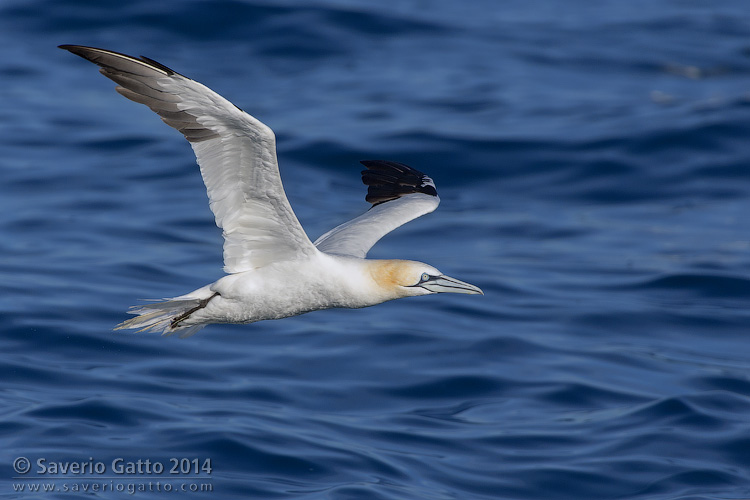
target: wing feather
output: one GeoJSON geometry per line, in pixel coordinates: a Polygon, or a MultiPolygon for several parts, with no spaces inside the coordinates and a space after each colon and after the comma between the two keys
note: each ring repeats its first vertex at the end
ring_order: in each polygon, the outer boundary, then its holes
{"type": "Polygon", "coordinates": [[[425,174],[404,164],[388,161],[371,160],[360,162],[368,168],[362,172],[363,183],[369,186],[366,201],[372,203],[372,207],[364,214],[334,228],[317,239],[314,244],[319,250],[327,253],[364,258],[372,246],[386,234],[412,220],[435,210],[440,201],[433,181],[425,174]]]}
{"type": "Polygon", "coordinates": [[[288,202],[280,178],[276,156],[275,137],[271,129],[208,88],[147,57],[136,58],[107,50],[73,45],[60,46],[100,66],[102,74],[119,84],[116,90],[126,98],[147,106],[159,115],[163,121],[183,134],[193,147],[208,194],[210,207],[215,216],[216,224],[223,230],[225,272],[232,273],[246,271],[277,261],[297,259],[316,252],[288,202]]]}

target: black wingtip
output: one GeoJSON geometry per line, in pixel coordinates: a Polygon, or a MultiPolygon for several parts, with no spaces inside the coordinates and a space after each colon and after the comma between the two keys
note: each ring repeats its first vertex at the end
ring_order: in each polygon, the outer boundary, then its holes
{"type": "Polygon", "coordinates": [[[68,51],[101,66],[102,64],[96,60],[95,54],[108,54],[122,57],[128,59],[143,62],[170,75],[180,74],[161,63],[145,56],[141,56],[138,58],[119,52],[93,47],[78,45],[63,44],[58,46],[58,48],[68,51]]]}
{"type": "Polygon", "coordinates": [[[59,50],[60,49],[66,50],[73,53],[78,55],[78,53],[82,50],[80,49],[85,49],[86,47],[78,45],[66,44],[65,44],[58,45],[59,50]]]}
{"type": "Polygon", "coordinates": [[[362,171],[362,182],[369,187],[366,200],[374,206],[383,203],[411,194],[418,193],[437,196],[435,185],[431,178],[419,171],[402,163],[384,160],[364,160],[359,162],[368,169],[362,171]]]}
{"type": "Polygon", "coordinates": [[[140,59],[145,62],[146,62],[155,67],[164,71],[169,75],[173,75],[177,73],[170,68],[165,65],[145,56],[140,55],[140,59]]]}

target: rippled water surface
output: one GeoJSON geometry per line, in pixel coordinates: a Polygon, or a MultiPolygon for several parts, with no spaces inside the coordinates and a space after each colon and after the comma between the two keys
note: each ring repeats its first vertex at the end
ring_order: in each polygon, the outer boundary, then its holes
{"type": "Polygon", "coordinates": [[[165,498],[164,490],[115,491],[158,481],[167,489],[212,487],[195,498],[396,499],[738,499],[750,497],[750,142],[750,11],[742,0],[433,2],[191,0],[179,2],[51,0],[5,0],[0,6],[0,84],[0,172],[0,498],[76,498],[88,492],[98,498],[165,498]],[[250,325],[214,325],[187,340],[110,331],[137,299],[177,296],[221,277],[221,243],[189,145],[147,109],[119,97],[93,65],[55,48],[60,43],[87,44],[153,58],[219,92],[276,130],[282,174],[290,200],[311,238],[366,209],[357,160],[378,157],[408,163],[435,178],[442,200],[439,210],[384,238],[370,256],[419,259],[483,288],[486,296],[439,295],[398,301],[363,310],[334,310],[250,325]],[[107,474],[41,473],[39,461],[104,463],[107,474]],[[166,472],[114,473],[111,462],[116,459],[162,462],[166,472]],[[172,458],[211,460],[211,473],[168,475],[172,458]],[[12,468],[17,457],[28,458],[32,469],[24,475],[12,468]],[[47,484],[57,493],[28,493],[28,487],[47,484]]]}

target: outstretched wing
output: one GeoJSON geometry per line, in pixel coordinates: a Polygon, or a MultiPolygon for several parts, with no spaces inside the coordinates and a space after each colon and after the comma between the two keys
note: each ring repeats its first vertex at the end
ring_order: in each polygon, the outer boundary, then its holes
{"type": "Polygon", "coordinates": [[[327,253],[364,258],[371,247],[387,233],[412,220],[435,210],[440,202],[433,180],[426,175],[406,165],[390,161],[371,160],[360,162],[368,168],[362,172],[362,181],[369,187],[366,200],[373,205],[366,213],[329,231],[316,240],[314,244],[320,250],[327,253]]]}
{"type": "Polygon", "coordinates": [[[275,261],[296,259],[316,251],[297,219],[285,195],[278,169],[274,135],[271,129],[208,88],[147,57],[136,58],[107,50],[73,45],[59,46],[98,65],[101,73],[118,84],[117,91],[129,99],[146,105],[160,116],[164,122],[181,132],[190,143],[196,155],[217,225],[224,231],[224,268],[227,273],[235,273],[261,267],[275,261]]]}

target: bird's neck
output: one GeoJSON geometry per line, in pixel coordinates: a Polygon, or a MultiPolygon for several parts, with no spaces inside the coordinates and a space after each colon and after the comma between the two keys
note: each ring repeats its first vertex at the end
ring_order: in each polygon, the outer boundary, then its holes
{"type": "Polygon", "coordinates": [[[363,307],[377,304],[406,296],[400,284],[399,277],[408,261],[396,260],[375,260],[335,256],[328,256],[333,260],[331,268],[335,270],[343,295],[351,300],[351,304],[344,307],[363,307]]]}
{"type": "Polygon", "coordinates": [[[377,287],[391,294],[396,294],[395,299],[404,295],[400,290],[404,284],[404,278],[405,272],[410,264],[410,261],[391,259],[389,260],[367,260],[367,271],[377,287]]]}

